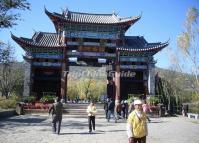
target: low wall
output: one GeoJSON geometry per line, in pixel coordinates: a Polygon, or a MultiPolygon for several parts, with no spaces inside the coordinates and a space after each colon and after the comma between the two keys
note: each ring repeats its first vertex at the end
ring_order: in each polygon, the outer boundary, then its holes
{"type": "Polygon", "coordinates": [[[197,120],[199,119],[199,114],[191,113],[187,113],[188,117],[189,118],[193,118],[197,120]]]}

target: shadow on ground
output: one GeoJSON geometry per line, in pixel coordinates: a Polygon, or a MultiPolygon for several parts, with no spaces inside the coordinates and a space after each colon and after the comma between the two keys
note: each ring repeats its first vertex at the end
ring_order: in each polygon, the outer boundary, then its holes
{"type": "Polygon", "coordinates": [[[3,127],[8,128],[13,128],[19,126],[49,126],[49,124],[50,123],[44,122],[48,119],[44,117],[30,116],[16,116],[14,117],[1,119],[0,122],[0,127],[3,128],[3,127]]]}

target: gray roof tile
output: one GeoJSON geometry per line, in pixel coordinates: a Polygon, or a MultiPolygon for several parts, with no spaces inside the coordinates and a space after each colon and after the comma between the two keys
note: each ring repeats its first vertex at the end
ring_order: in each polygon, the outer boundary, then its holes
{"type": "Polygon", "coordinates": [[[75,22],[88,23],[105,24],[109,24],[124,23],[130,21],[132,21],[140,19],[141,16],[133,17],[120,18],[119,16],[114,13],[112,14],[98,14],[84,13],[68,11],[63,12],[62,14],[56,13],[55,12],[53,13],[50,12],[45,9],[45,11],[47,15],[57,17],[57,18],[71,22],[75,22]]]}
{"type": "Polygon", "coordinates": [[[31,39],[21,37],[21,38],[16,37],[13,35],[12,34],[12,38],[16,41],[28,44],[37,46],[50,47],[58,47],[63,45],[59,45],[59,41],[58,34],[54,33],[48,33],[40,32],[36,32],[31,39]]]}
{"type": "MultiPolygon", "coordinates": [[[[168,42],[164,43],[159,43],[161,42],[155,43],[149,43],[143,38],[145,37],[135,36],[125,36],[125,43],[124,47],[120,47],[116,49],[123,51],[136,52],[153,51],[153,50],[158,51],[167,46],[168,44],[168,42]]],[[[60,45],[59,42],[59,35],[55,33],[54,33],[36,32],[31,39],[25,38],[19,38],[13,35],[12,36],[13,39],[19,44],[24,43],[35,46],[46,47],[62,47],[65,45],[60,45]]]]}

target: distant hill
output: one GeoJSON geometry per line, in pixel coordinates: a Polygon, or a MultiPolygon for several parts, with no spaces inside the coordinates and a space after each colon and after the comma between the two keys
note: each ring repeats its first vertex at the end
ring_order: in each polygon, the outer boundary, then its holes
{"type": "Polygon", "coordinates": [[[157,75],[158,72],[158,76],[162,77],[169,80],[179,80],[181,81],[177,83],[181,84],[180,87],[182,87],[183,90],[193,90],[192,86],[196,85],[195,81],[194,77],[195,79],[194,75],[189,74],[185,73],[182,73],[167,69],[160,68],[156,67],[155,71],[157,75]]]}
{"type": "MultiPolygon", "coordinates": [[[[12,68],[16,69],[20,69],[24,70],[24,62],[18,62],[16,61],[12,63],[13,68],[12,66],[12,68]]],[[[0,68],[2,68],[2,64],[0,64],[0,68]]]]}

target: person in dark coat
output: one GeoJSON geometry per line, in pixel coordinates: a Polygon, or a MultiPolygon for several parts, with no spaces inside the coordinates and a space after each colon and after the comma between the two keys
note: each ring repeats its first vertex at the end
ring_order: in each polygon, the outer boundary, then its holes
{"type": "Polygon", "coordinates": [[[105,116],[107,120],[108,117],[108,107],[109,99],[107,97],[107,99],[104,103],[105,116]]]}
{"type": "Polygon", "coordinates": [[[122,100],[121,105],[123,114],[123,118],[126,119],[128,118],[128,104],[127,100],[123,101],[122,100]]]}
{"type": "Polygon", "coordinates": [[[107,120],[109,123],[111,115],[113,115],[113,117],[115,121],[116,124],[117,121],[114,110],[115,108],[115,104],[113,100],[111,98],[110,101],[108,104],[108,116],[107,120]]]}
{"type": "Polygon", "coordinates": [[[56,97],[55,102],[50,108],[49,111],[49,115],[52,114],[52,129],[53,133],[55,133],[60,134],[61,122],[62,120],[63,106],[62,102],[61,102],[59,97],[56,97]]]}
{"type": "Polygon", "coordinates": [[[125,105],[125,115],[126,113],[125,118],[128,119],[128,115],[129,105],[127,100],[124,101],[125,105]]]}

